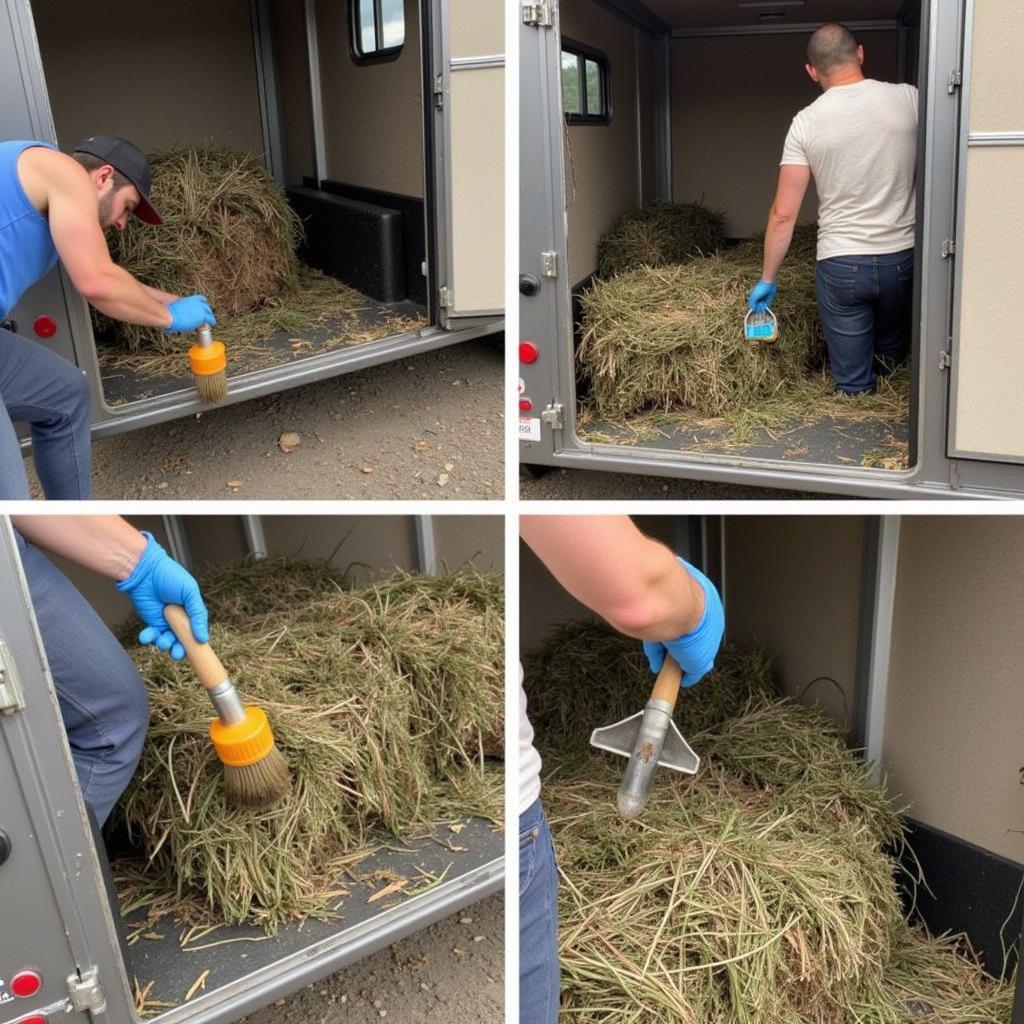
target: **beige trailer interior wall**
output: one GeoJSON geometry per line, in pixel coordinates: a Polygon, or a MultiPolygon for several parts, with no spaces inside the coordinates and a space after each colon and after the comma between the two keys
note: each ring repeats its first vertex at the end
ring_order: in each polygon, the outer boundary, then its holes
{"type": "Polygon", "coordinates": [[[592,0],[566,0],[560,6],[560,23],[563,36],[604,53],[608,61],[611,89],[611,118],[608,124],[567,125],[565,167],[569,243],[570,283],[576,284],[594,272],[597,266],[597,244],[601,235],[621,213],[638,203],[636,90],[637,84],[635,40],[636,29],[592,0]]]}
{"type": "Polygon", "coordinates": [[[423,126],[420,39],[418,0],[405,0],[405,41],[397,59],[358,65],[350,54],[348,4],[335,0],[321,0],[317,5],[318,38],[323,97],[326,162],[325,177],[344,183],[418,197],[424,195],[422,138],[423,126]]]}
{"type": "Polygon", "coordinates": [[[180,0],[175,4],[114,0],[95,6],[75,0],[47,0],[32,5],[59,145],[68,149],[92,134],[124,135],[149,152],[180,145],[214,145],[262,154],[264,149],[249,4],[248,0],[180,0]]]}
{"type": "Polygon", "coordinates": [[[290,0],[274,0],[273,17],[274,46],[276,51],[278,84],[281,103],[281,130],[284,137],[286,186],[299,186],[304,176],[315,177],[315,161],[311,97],[303,5],[290,0]]]}
{"type": "MultiPolygon", "coordinates": [[[[355,582],[385,576],[397,567],[415,571],[416,561],[412,516],[325,516],[285,515],[260,517],[270,557],[329,558],[335,566],[350,570],[355,582]]],[[[438,564],[454,568],[469,562],[481,571],[502,569],[504,562],[503,518],[499,516],[436,516],[433,521],[438,564]]],[[[241,518],[233,515],[213,516],[183,516],[194,567],[241,559],[248,555],[241,518]]],[[[118,625],[134,613],[129,599],[117,592],[112,582],[55,556],[51,560],[66,574],[108,624],[118,625]]],[[[148,530],[170,551],[162,516],[130,516],[129,521],[139,529],[148,530]]]]}
{"type": "Polygon", "coordinates": [[[645,205],[657,198],[656,139],[655,113],[657,106],[658,68],[663,60],[663,52],[659,44],[643,33],[637,32],[637,42],[639,61],[639,164],[640,193],[638,197],[638,205],[645,205]]]}
{"type": "Polygon", "coordinates": [[[775,660],[777,678],[785,693],[815,704],[841,725],[852,714],[857,654],[861,560],[862,523],[859,517],[757,516],[726,517],[726,607],[727,639],[742,644],[762,643],[775,660]],[[835,684],[824,681],[807,688],[819,676],[831,677],[835,684]]]}
{"type": "MultiPolygon", "coordinates": [[[[680,202],[700,201],[727,214],[726,233],[731,237],[746,237],[763,230],[775,192],[784,140],[794,115],[820,95],[820,90],[808,77],[804,69],[807,38],[804,34],[764,34],[676,39],[671,46],[672,158],[673,200],[680,202]]],[[[866,75],[888,81],[897,80],[898,37],[895,30],[863,32],[866,75]]],[[[801,221],[816,220],[817,198],[812,184],[801,212],[801,221]]]]}
{"type": "Polygon", "coordinates": [[[970,135],[967,159],[964,222],[956,257],[963,280],[953,370],[956,377],[954,446],[957,451],[1020,460],[1024,455],[1024,406],[1020,398],[1024,359],[1019,340],[1019,312],[1013,296],[1019,277],[1020,226],[1024,221],[1024,7],[1019,0],[987,0],[974,4],[972,48],[966,77],[970,95],[968,122],[970,135]],[[1011,137],[998,146],[979,145],[978,134],[1001,133],[1011,137]]]}
{"type": "Polygon", "coordinates": [[[1024,646],[1021,614],[1024,607],[1024,578],[1017,568],[1024,563],[1024,519],[1013,516],[956,517],[919,516],[902,518],[894,629],[883,758],[893,792],[906,795],[912,817],[1022,864],[1024,859],[1024,794],[1019,773],[1024,760],[1024,691],[1021,680],[1024,646]]]}

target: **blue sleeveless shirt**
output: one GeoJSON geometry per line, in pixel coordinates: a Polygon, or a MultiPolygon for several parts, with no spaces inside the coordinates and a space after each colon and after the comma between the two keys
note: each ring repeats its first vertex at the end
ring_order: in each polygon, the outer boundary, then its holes
{"type": "Polygon", "coordinates": [[[57,263],[58,255],[50,234],[48,222],[33,206],[22,187],[17,174],[17,160],[25,149],[36,146],[52,149],[57,147],[34,141],[0,141],[0,318],[5,317],[28,288],[43,277],[57,263]]]}

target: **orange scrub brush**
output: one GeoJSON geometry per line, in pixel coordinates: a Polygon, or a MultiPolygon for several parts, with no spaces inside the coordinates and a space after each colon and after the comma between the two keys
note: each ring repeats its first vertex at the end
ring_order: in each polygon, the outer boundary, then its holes
{"type": "Polygon", "coordinates": [[[198,342],[189,349],[189,360],[198,396],[205,403],[211,404],[220,401],[227,395],[228,387],[226,375],[226,350],[223,342],[213,339],[210,325],[204,324],[198,328],[198,342]]]}
{"type": "Polygon", "coordinates": [[[225,789],[228,800],[238,806],[258,810],[272,807],[290,794],[292,786],[290,769],[275,743],[265,711],[257,707],[245,707],[221,662],[209,645],[197,642],[192,633],[188,616],[184,609],[174,604],[164,608],[165,617],[184,648],[191,667],[209,695],[218,717],[211,722],[210,736],[224,769],[225,789]]]}

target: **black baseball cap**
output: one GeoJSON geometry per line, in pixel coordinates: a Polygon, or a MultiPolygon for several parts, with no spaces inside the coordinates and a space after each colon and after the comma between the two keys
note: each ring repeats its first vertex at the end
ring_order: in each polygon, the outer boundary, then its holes
{"type": "Polygon", "coordinates": [[[133,212],[138,218],[148,224],[159,225],[163,223],[162,217],[154,207],[148,197],[151,181],[149,165],[145,154],[136,146],[124,138],[112,136],[92,136],[77,146],[74,151],[89,154],[111,165],[125,177],[139,192],[140,202],[133,212]]]}

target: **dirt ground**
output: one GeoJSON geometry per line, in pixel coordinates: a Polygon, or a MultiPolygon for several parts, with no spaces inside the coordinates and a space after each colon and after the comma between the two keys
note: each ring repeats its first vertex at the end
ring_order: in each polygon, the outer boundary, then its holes
{"type": "MultiPolygon", "coordinates": [[[[98,500],[139,499],[408,499],[501,499],[503,492],[503,364],[501,335],[478,339],[195,416],[97,440],[93,446],[93,497],[98,500]],[[301,442],[290,452],[281,451],[280,438],[297,432],[301,442]]],[[[34,496],[41,495],[30,462],[26,463],[34,496]]]]}
{"type": "Polygon", "coordinates": [[[504,985],[503,895],[496,895],[477,903],[458,914],[382,950],[290,997],[242,1019],[247,1024],[376,1024],[421,1024],[429,1019],[464,1024],[496,1024],[503,1019],[504,985]]]}
{"type": "Polygon", "coordinates": [[[553,469],[536,479],[520,479],[520,497],[524,500],[587,500],[598,499],[621,500],[637,499],[650,500],[833,500],[843,496],[781,489],[776,489],[619,473],[610,473],[588,470],[553,469]]]}

